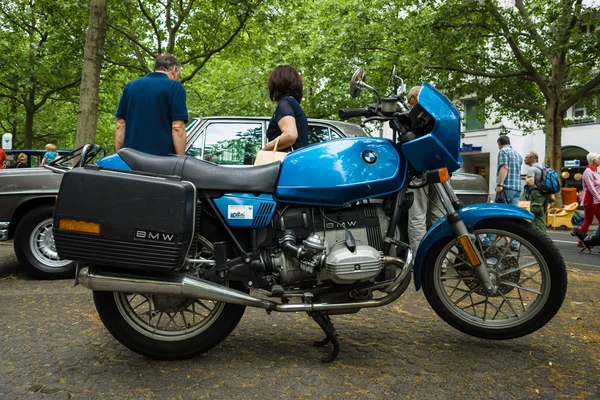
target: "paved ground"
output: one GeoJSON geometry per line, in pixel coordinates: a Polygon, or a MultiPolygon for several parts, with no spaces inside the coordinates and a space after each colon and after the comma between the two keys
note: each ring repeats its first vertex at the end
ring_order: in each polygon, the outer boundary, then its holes
{"type": "Polygon", "coordinates": [[[334,317],[341,339],[342,350],[336,362],[329,364],[318,363],[323,351],[310,347],[310,341],[321,337],[320,330],[310,318],[301,314],[281,314],[268,316],[262,311],[248,309],[239,326],[225,342],[207,354],[187,361],[156,362],[132,353],[113,339],[100,322],[94,308],[90,292],[81,287],[73,288],[71,281],[34,281],[20,270],[9,245],[0,243],[0,399],[72,398],[243,399],[253,398],[296,399],[390,399],[395,398],[444,399],[450,398],[501,399],[600,398],[600,321],[597,316],[600,303],[600,270],[593,268],[569,268],[569,290],[562,310],[545,328],[524,338],[501,342],[486,341],[464,335],[442,322],[428,306],[422,293],[411,289],[394,305],[374,310],[364,310],[355,315],[334,317]]]}
{"type": "MultiPolygon", "coordinates": [[[[600,247],[598,247],[591,252],[591,254],[586,251],[588,250],[581,251],[582,249],[577,246],[577,238],[571,235],[570,230],[562,229],[555,230],[548,230],[548,234],[555,243],[570,266],[580,268],[586,270],[596,270],[600,271],[600,247]]],[[[589,232],[595,231],[596,227],[594,226],[589,232]]]]}

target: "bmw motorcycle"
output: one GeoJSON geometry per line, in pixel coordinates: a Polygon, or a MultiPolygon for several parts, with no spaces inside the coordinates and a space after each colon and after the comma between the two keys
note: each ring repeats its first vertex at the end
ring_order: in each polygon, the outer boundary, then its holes
{"type": "Polygon", "coordinates": [[[400,95],[384,97],[366,83],[364,70],[357,70],[350,84],[353,98],[366,88],[375,94],[376,102],[362,108],[341,110],[340,118],[361,117],[389,122],[396,138],[349,138],[320,143],[290,153],[284,161],[256,167],[225,167],[189,157],[157,157],[126,148],[96,163],[65,172],[55,209],[53,233],[59,257],[77,261],[77,282],[93,292],[94,302],[102,322],[116,339],[133,351],[155,359],[180,359],[203,353],[220,343],[234,330],[248,306],[276,312],[305,312],[318,323],[326,337],[315,346],[333,345],[323,362],[335,360],[340,346],[331,316],[358,312],[362,308],[381,307],[396,301],[408,287],[413,275],[416,291],[422,287],[429,304],[444,321],[466,334],[488,339],[508,339],[530,334],[547,324],[561,307],[568,283],[563,258],[552,241],[532,224],[533,214],[505,204],[462,205],[449,184],[450,173],[460,168],[460,116],[452,103],[430,84],[423,83],[416,106],[410,108],[400,95]],[[400,240],[401,217],[412,205],[412,193],[407,190],[414,179],[434,187],[442,202],[445,216],[429,229],[416,250],[400,240]],[[521,245],[517,251],[508,246],[515,239],[521,245]]]}

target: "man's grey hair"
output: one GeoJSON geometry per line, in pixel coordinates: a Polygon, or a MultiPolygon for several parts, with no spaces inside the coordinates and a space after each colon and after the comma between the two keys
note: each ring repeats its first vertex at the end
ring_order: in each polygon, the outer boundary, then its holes
{"type": "Polygon", "coordinates": [[[181,64],[176,57],[171,54],[167,53],[163,53],[156,58],[155,62],[154,71],[167,71],[171,70],[175,65],[181,71],[181,64]]]}
{"type": "Polygon", "coordinates": [[[593,164],[594,160],[598,159],[600,156],[600,154],[599,153],[591,152],[592,153],[588,153],[586,157],[588,164],[591,165],[593,164]]]}
{"type": "Polygon", "coordinates": [[[419,94],[421,89],[421,86],[415,86],[410,89],[408,94],[407,97],[410,98],[412,94],[412,96],[418,97],[419,94]]]}
{"type": "Polygon", "coordinates": [[[532,151],[527,154],[536,162],[540,161],[539,160],[538,154],[534,151],[532,151]]]}

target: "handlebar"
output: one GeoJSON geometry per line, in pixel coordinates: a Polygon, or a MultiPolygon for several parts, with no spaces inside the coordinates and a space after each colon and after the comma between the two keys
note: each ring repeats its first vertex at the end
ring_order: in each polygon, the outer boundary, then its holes
{"type": "Polygon", "coordinates": [[[363,107],[361,108],[353,108],[343,109],[339,110],[338,114],[341,120],[346,120],[355,117],[363,117],[371,116],[375,115],[373,111],[370,107],[363,107]]]}

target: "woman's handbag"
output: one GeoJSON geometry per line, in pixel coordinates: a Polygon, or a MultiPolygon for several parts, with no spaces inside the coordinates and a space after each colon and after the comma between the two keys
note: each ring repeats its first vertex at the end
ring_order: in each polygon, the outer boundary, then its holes
{"type": "MultiPolygon", "coordinates": [[[[278,146],[280,137],[277,137],[273,151],[263,150],[258,150],[254,164],[255,166],[269,164],[278,161],[283,161],[288,153],[284,152],[277,151],[278,146]]],[[[293,152],[294,151],[292,146],[291,148],[293,152]]]]}

